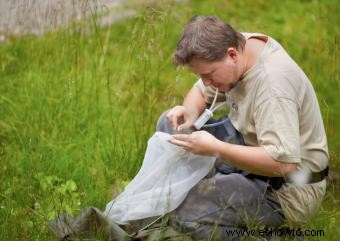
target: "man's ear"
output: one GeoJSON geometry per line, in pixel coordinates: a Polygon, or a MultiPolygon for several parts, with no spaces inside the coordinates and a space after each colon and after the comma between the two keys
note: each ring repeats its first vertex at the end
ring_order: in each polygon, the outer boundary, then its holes
{"type": "Polygon", "coordinates": [[[230,58],[235,61],[237,59],[238,55],[238,51],[235,49],[237,48],[231,47],[229,48],[228,49],[226,53],[226,56],[230,58]]]}

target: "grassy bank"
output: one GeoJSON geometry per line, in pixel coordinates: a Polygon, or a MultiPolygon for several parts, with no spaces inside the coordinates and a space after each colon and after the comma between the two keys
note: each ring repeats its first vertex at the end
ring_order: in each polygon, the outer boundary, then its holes
{"type": "MultiPolygon", "coordinates": [[[[52,240],[45,223],[59,212],[65,210],[72,214],[89,205],[101,208],[136,174],[142,162],[147,140],[152,135],[158,117],[164,110],[181,102],[183,97],[195,80],[194,76],[185,70],[175,70],[171,64],[171,56],[182,27],[192,15],[216,15],[226,20],[242,31],[266,33],[279,40],[312,81],[318,96],[328,136],[333,174],[340,169],[340,142],[338,132],[340,125],[339,76],[339,5],[336,0],[316,1],[215,1],[186,1],[175,3],[168,1],[147,6],[136,17],[106,28],[99,28],[93,18],[65,29],[47,33],[41,37],[28,36],[17,40],[14,36],[8,44],[0,45],[0,240],[52,240]]],[[[323,229],[326,237],[310,237],[305,240],[336,240],[340,233],[338,183],[332,181],[325,201],[315,218],[304,227],[308,229],[323,229]]]]}

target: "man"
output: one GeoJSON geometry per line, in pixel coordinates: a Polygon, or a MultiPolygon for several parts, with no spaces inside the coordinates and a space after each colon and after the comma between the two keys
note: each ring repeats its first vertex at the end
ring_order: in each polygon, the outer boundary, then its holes
{"type": "Polygon", "coordinates": [[[159,131],[166,131],[174,134],[170,142],[191,152],[206,155],[214,155],[239,171],[233,171],[227,175],[219,173],[203,180],[192,190],[182,204],[170,216],[172,226],[185,232],[189,232],[194,239],[210,239],[225,240],[242,238],[240,235],[232,235],[230,231],[269,227],[279,227],[286,223],[293,227],[307,221],[316,212],[325,194],[328,157],[327,142],[322,119],[316,96],[310,81],[299,67],[289,56],[278,42],[268,36],[254,33],[239,33],[228,24],[215,17],[198,16],[191,19],[186,26],[178,43],[174,58],[174,65],[185,65],[200,78],[188,93],[181,106],[176,106],[160,118],[157,127],[159,131]],[[232,124],[243,137],[245,145],[232,144],[216,138],[216,131],[195,131],[190,134],[175,134],[192,128],[194,122],[213,100],[216,88],[219,92],[218,99],[226,102],[229,107],[229,118],[232,124]]]}

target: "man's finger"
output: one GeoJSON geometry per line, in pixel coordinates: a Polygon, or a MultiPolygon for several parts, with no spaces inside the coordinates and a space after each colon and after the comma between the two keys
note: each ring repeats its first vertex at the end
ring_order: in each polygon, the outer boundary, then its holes
{"type": "Polygon", "coordinates": [[[188,142],[180,140],[173,138],[171,139],[169,139],[169,141],[170,143],[184,148],[188,148],[189,147],[188,142]]]}
{"type": "Polygon", "coordinates": [[[177,130],[178,125],[177,123],[177,119],[176,115],[170,112],[167,114],[167,117],[169,121],[174,129],[175,130],[177,130]]]}
{"type": "Polygon", "coordinates": [[[179,125],[177,130],[180,131],[186,130],[190,128],[190,127],[193,125],[188,122],[186,122],[181,125],[179,125]]]}
{"type": "Polygon", "coordinates": [[[175,134],[171,136],[173,137],[173,138],[177,140],[186,141],[186,142],[190,140],[190,138],[191,140],[190,135],[186,134],[175,134]]]}

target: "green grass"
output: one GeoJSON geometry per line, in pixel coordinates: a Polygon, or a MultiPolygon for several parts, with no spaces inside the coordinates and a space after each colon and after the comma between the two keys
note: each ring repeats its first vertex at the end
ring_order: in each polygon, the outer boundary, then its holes
{"type": "MultiPolygon", "coordinates": [[[[180,103],[186,92],[195,81],[195,77],[186,70],[175,70],[171,64],[171,56],[183,26],[192,15],[216,15],[226,20],[242,31],[266,33],[279,40],[311,79],[317,93],[322,111],[328,137],[333,175],[340,169],[340,142],[338,132],[340,127],[339,74],[339,4],[336,0],[316,1],[249,1],[215,1],[184,1],[178,4],[167,1],[141,9],[139,16],[105,28],[99,28],[93,18],[65,29],[47,33],[41,37],[27,36],[23,38],[12,37],[9,43],[0,46],[0,234],[0,240],[53,240],[46,226],[47,221],[58,212],[65,210],[74,214],[89,205],[101,208],[136,174],[142,162],[148,138],[152,135],[158,116],[166,109],[180,103]]],[[[336,240],[340,235],[338,182],[330,184],[326,199],[317,215],[304,228],[325,230],[326,237],[309,238],[305,240],[336,240]]]]}

